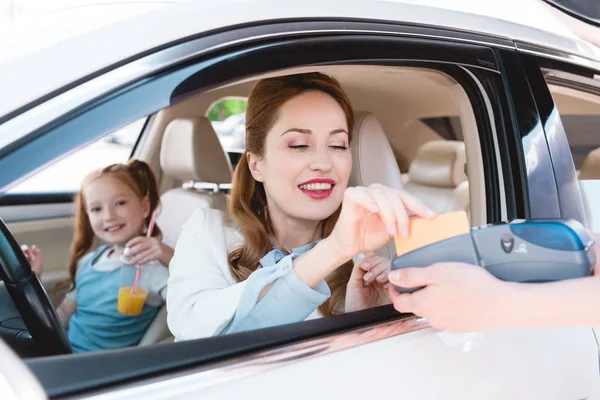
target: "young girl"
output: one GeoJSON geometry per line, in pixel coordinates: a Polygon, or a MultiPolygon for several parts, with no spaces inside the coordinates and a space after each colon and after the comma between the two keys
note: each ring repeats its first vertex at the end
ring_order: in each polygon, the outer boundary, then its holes
{"type": "MultiPolygon", "coordinates": [[[[139,342],[161,306],[165,302],[168,273],[167,266],[173,254],[173,250],[161,242],[161,230],[155,226],[150,237],[145,236],[152,214],[159,206],[159,197],[155,178],[149,165],[142,161],[132,160],[127,164],[114,164],[89,174],[85,179],[76,200],[75,235],[71,245],[68,283],[72,288],[58,307],[57,312],[66,329],[75,352],[91,351],[132,346],[139,342]],[[117,311],[118,295],[122,268],[125,262],[130,265],[143,265],[143,273],[148,279],[148,297],[140,316],[127,316],[117,311]],[[105,243],[94,250],[90,251],[96,238],[105,243]]],[[[42,253],[36,246],[23,249],[36,274],[40,277],[43,267],[42,253]]]]}

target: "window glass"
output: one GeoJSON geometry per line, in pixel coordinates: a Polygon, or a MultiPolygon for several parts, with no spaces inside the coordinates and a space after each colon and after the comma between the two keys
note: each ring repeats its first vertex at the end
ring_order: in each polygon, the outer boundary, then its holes
{"type": "Polygon", "coordinates": [[[590,24],[600,26],[600,2],[588,0],[589,1],[577,0],[545,0],[550,4],[554,5],[572,15],[590,24]]]}
{"type": "Polygon", "coordinates": [[[87,174],[99,168],[115,163],[124,162],[128,160],[146,121],[145,117],[110,133],[101,139],[82,148],[47,167],[10,189],[7,193],[28,193],[73,192],[78,191],[81,183],[87,174]]]}
{"type": "Polygon", "coordinates": [[[421,121],[428,125],[432,129],[438,133],[443,139],[447,140],[464,141],[460,119],[460,117],[456,116],[448,116],[446,117],[442,117],[422,118],[421,121]]]}
{"type": "MultiPolygon", "coordinates": [[[[600,147],[600,115],[587,115],[563,114],[561,118],[569,143],[576,169],[580,171],[586,158],[594,150],[600,147]]],[[[600,104],[598,112],[600,113],[600,104]]],[[[600,176],[595,179],[600,179],[600,176]]]]}
{"type": "Polygon", "coordinates": [[[227,151],[241,151],[245,150],[245,113],[247,105],[247,98],[225,98],[213,104],[208,113],[208,117],[212,124],[213,128],[217,134],[223,147],[227,151]]]}
{"type": "Polygon", "coordinates": [[[598,232],[600,228],[600,210],[599,203],[594,200],[600,198],[600,96],[566,87],[558,86],[551,86],[551,93],[559,113],[566,135],[579,181],[579,191],[582,199],[587,228],[594,232],[598,232]]]}

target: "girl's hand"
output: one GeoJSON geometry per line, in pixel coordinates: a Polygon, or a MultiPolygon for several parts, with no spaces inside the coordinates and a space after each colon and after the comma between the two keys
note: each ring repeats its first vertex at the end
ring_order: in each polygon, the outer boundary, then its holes
{"type": "Polygon", "coordinates": [[[163,265],[168,266],[170,261],[174,254],[174,250],[155,237],[138,236],[130,240],[126,245],[124,256],[128,259],[128,263],[132,265],[141,265],[156,260],[162,263],[163,265]]]}
{"type": "Polygon", "coordinates": [[[41,277],[43,270],[43,258],[41,250],[35,245],[30,248],[26,245],[22,245],[21,248],[30,264],[32,269],[37,276],[41,277]]]}
{"type": "Polygon", "coordinates": [[[407,192],[394,189],[379,184],[375,184],[368,187],[353,187],[347,188],[344,194],[340,216],[332,233],[327,239],[332,251],[338,251],[341,258],[350,259],[361,252],[373,251],[382,247],[388,243],[393,236],[397,235],[403,237],[408,236],[409,220],[407,210],[412,212],[421,217],[428,218],[434,217],[436,214],[415,197],[407,192]]]}
{"type": "Polygon", "coordinates": [[[355,263],[354,268],[347,286],[345,306],[345,312],[352,312],[380,306],[390,304],[391,300],[387,291],[388,281],[388,276],[391,266],[391,260],[369,253],[366,257],[359,262],[355,263]]]}
{"type": "Polygon", "coordinates": [[[395,309],[401,312],[412,313],[425,318],[432,327],[451,332],[463,333],[503,328],[514,311],[510,305],[513,296],[512,285],[507,282],[500,281],[481,267],[467,264],[453,263],[439,263],[423,268],[409,268],[390,272],[388,276],[390,284],[388,290],[395,309]],[[400,293],[395,289],[394,285],[407,288],[427,286],[413,293],[400,293]]]}

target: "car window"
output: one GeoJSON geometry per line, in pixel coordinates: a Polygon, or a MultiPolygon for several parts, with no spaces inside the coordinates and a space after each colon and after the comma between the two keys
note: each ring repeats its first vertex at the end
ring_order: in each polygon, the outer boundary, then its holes
{"type": "Polygon", "coordinates": [[[581,79],[574,75],[563,74],[565,81],[560,83],[566,86],[559,86],[552,77],[546,79],[551,85],[551,94],[559,114],[567,138],[578,180],[584,213],[588,229],[597,232],[600,228],[600,209],[599,204],[596,200],[600,194],[600,97],[593,84],[587,87],[582,85],[580,90],[570,86],[568,80],[581,79]]]}
{"type": "MultiPolygon", "coordinates": [[[[425,63],[421,65],[390,67],[394,73],[367,65],[333,65],[330,72],[334,77],[338,73],[343,79],[342,85],[362,89],[351,94],[352,107],[374,123],[356,124],[365,134],[376,135],[385,134],[389,142],[379,140],[384,149],[362,157],[362,167],[378,168],[376,164],[386,166],[369,175],[380,177],[379,183],[399,182],[398,177],[381,175],[381,170],[394,172],[401,159],[412,161],[405,149],[421,149],[420,132],[414,128],[426,128],[426,122],[437,128],[429,130],[438,147],[428,147],[406,182],[405,189],[440,213],[466,210],[473,226],[495,221],[501,206],[494,196],[501,196],[495,188],[501,181],[496,178],[502,166],[491,141],[493,129],[488,109],[480,107],[479,97],[470,98],[466,92],[476,91],[469,76],[457,70],[439,71],[425,63]],[[464,81],[464,91],[451,90],[445,82],[464,81]],[[447,173],[435,175],[430,172],[440,169],[440,163],[447,173]],[[387,87],[402,88],[389,97],[387,87]],[[470,153],[465,156],[466,149],[462,141],[470,143],[470,153]],[[384,87],[373,83],[385,81],[384,87]],[[440,147],[445,154],[438,156],[440,147]],[[482,158],[482,148],[487,152],[482,158]],[[464,174],[466,164],[469,174],[464,174]]],[[[214,86],[209,90],[197,83],[207,81],[203,64],[197,64],[198,71],[188,77],[181,71],[181,76],[173,76],[173,82],[159,85],[149,80],[102,102],[48,132],[48,137],[64,137],[68,134],[80,139],[76,127],[91,126],[88,135],[104,135],[122,115],[115,116],[113,111],[125,105],[135,105],[136,118],[148,112],[159,113],[148,128],[150,150],[156,155],[175,154],[176,161],[192,158],[183,153],[192,147],[183,141],[190,135],[180,135],[182,143],[176,143],[174,153],[166,150],[161,138],[170,120],[184,116],[209,118],[225,150],[245,148],[245,115],[247,100],[242,97],[223,97],[214,86]],[[172,83],[182,90],[173,96],[172,83]],[[196,104],[212,104],[208,107],[196,108],[196,104]],[[197,77],[206,77],[197,82],[197,77]]],[[[86,173],[100,166],[128,159],[135,140],[127,145],[112,136],[120,137],[120,130],[77,151],[15,187],[12,191],[55,190],[76,190],[86,173]],[[61,176],[70,173],[68,180],[61,176]]],[[[214,189],[191,191],[173,187],[171,193],[165,192],[161,201],[162,211],[157,224],[164,233],[178,235],[182,226],[196,226],[185,222],[194,210],[210,208],[227,212],[226,204],[214,189]],[[173,211],[175,217],[164,219],[167,210],[173,211]]],[[[203,314],[190,320],[184,313],[189,309],[175,304],[169,311],[173,323],[169,325],[168,339],[184,340],[236,332],[225,328],[230,325],[228,310],[221,313],[222,307],[237,302],[204,296],[196,308],[207,306],[220,315],[205,321],[203,314]]],[[[169,274],[181,273],[179,282],[196,282],[200,285],[213,285],[209,278],[190,279],[170,262],[169,274]]],[[[229,81],[226,93],[248,94],[246,82],[229,81]]],[[[204,251],[207,243],[220,233],[216,229],[203,235],[191,234],[201,240],[196,249],[204,251]]],[[[199,265],[209,268],[191,272],[208,273],[220,265],[213,265],[202,255],[193,254],[199,265]]],[[[169,293],[179,295],[186,303],[191,296],[179,287],[169,286],[169,293]]],[[[330,314],[345,310],[343,291],[345,287],[342,283],[336,293],[341,300],[339,310],[330,310],[330,314]]],[[[380,301],[348,308],[352,312],[384,304],[380,301]]],[[[304,316],[285,320],[292,322],[303,322],[309,315],[320,316],[316,309],[304,316]]],[[[394,253],[391,241],[381,253],[389,259],[394,253]]],[[[235,293],[226,288],[201,292],[210,294],[235,293]]],[[[222,274],[226,285],[233,285],[225,265],[222,274]]],[[[262,327],[240,325],[238,332],[262,327]]],[[[158,327],[167,328],[161,313],[163,320],[157,320],[158,327]]],[[[142,128],[142,123],[134,130],[136,138],[142,128]]],[[[360,282],[363,290],[373,288],[360,282]]],[[[35,149],[39,144],[31,143],[28,148],[35,149]]],[[[252,310],[252,301],[243,306],[252,310]]],[[[168,176],[167,169],[161,171],[163,176],[168,176]]],[[[248,64],[243,60],[238,60],[241,66],[248,64]]]]}
{"type": "Polygon", "coordinates": [[[544,0],[547,2],[570,15],[592,25],[600,26],[600,3],[593,1],[569,0],[544,0]]]}
{"type": "Polygon", "coordinates": [[[99,140],[88,145],[74,152],[36,173],[10,189],[7,193],[17,194],[28,193],[74,192],[78,190],[85,176],[92,171],[114,163],[123,162],[128,160],[142,130],[147,118],[142,118],[110,133],[99,140]]]}
{"type": "MultiPolygon", "coordinates": [[[[561,118],[569,143],[576,169],[580,172],[586,158],[595,150],[600,148],[600,115],[590,115],[562,114],[561,118]]],[[[585,174],[582,179],[590,179],[589,174],[586,178],[585,174]]],[[[599,175],[596,179],[600,179],[599,175]]]]}
{"type": "Polygon", "coordinates": [[[225,98],[218,101],[211,106],[208,111],[208,117],[223,147],[227,151],[234,151],[245,150],[245,113],[247,105],[247,99],[243,98],[225,98]]]}
{"type": "Polygon", "coordinates": [[[448,116],[444,117],[440,117],[424,118],[420,120],[428,125],[432,129],[437,132],[440,136],[446,140],[450,140],[463,141],[462,126],[461,127],[460,117],[456,116],[448,116]]]}
{"type": "MultiPolygon", "coordinates": [[[[378,171],[364,174],[381,178],[375,182],[386,184],[397,180],[394,172],[402,159],[417,166],[400,178],[404,179],[404,189],[439,213],[465,210],[470,220],[464,222],[477,224],[486,218],[486,194],[480,194],[471,201],[470,193],[485,189],[489,177],[483,172],[484,166],[477,162],[480,136],[489,134],[488,125],[475,123],[474,112],[464,92],[456,93],[433,81],[427,80],[427,69],[400,70],[407,74],[389,74],[388,85],[407,88],[394,97],[384,98],[375,86],[369,90],[367,82],[378,81],[378,72],[365,67],[355,68],[360,71],[355,79],[366,79],[362,83],[370,97],[354,93],[352,99],[355,110],[355,136],[375,135],[374,126],[379,126],[388,140],[380,140],[370,148],[371,153],[364,154],[352,162],[362,163],[362,170],[379,167],[378,171]],[[410,97],[414,108],[403,113],[389,112],[410,97]],[[443,167],[450,179],[434,177],[431,171],[443,167]],[[472,161],[469,167],[473,178],[469,179],[466,173],[467,159],[472,161]],[[431,105],[430,98],[436,98],[436,106],[444,110],[443,114],[431,105]],[[388,166],[389,176],[381,176],[382,165],[388,166]],[[471,153],[466,154],[465,140],[471,143],[471,153]],[[423,141],[422,132],[428,132],[427,141],[423,141]],[[465,108],[456,105],[467,104],[465,108]]],[[[181,341],[194,338],[237,333],[261,328],[262,316],[248,317],[253,308],[251,299],[242,298],[243,310],[236,314],[236,320],[223,322],[220,316],[199,325],[193,325],[190,308],[185,306],[194,293],[208,293],[195,303],[195,310],[200,310],[207,305],[220,312],[215,306],[220,300],[218,291],[210,291],[210,280],[200,277],[214,266],[193,270],[199,274],[192,278],[181,262],[207,246],[218,248],[219,244],[210,242],[211,237],[221,237],[219,230],[209,233],[202,230],[202,220],[188,225],[198,227],[193,231],[194,241],[182,240],[178,248],[179,254],[170,265],[172,274],[182,274],[177,278],[180,283],[170,287],[171,294],[170,326],[171,333],[181,341]],[[189,286],[181,285],[182,282],[196,282],[189,286]]],[[[206,104],[212,104],[206,114],[225,150],[244,147],[246,100],[219,97],[213,92],[198,94],[206,104]]],[[[356,305],[346,298],[347,303],[341,302],[334,305],[344,312],[361,310],[365,307],[376,307],[385,304],[376,302],[356,305]]],[[[394,254],[394,244],[391,240],[378,254],[389,257],[394,254]]],[[[320,309],[303,310],[297,314],[306,313],[310,318],[324,315],[320,309]]],[[[272,310],[272,297],[265,297],[262,310],[272,310]]],[[[270,321],[294,321],[295,316],[287,319],[274,315],[270,321]]],[[[227,89],[229,93],[245,88],[232,84],[227,89]]],[[[332,293],[340,294],[340,286],[331,285],[332,293]]],[[[343,84],[361,86],[347,77],[343,84]]],[[[184,214],[184,202],[176,212],[184,214]]],[[[374,183],[365,181],[356,184],[367,185],[374,183]]],[[[270,262],[271,258],[267,257],[263,262],[270,262]]],[[[195,189],[204,189],[196,184],[195,189]]]]}

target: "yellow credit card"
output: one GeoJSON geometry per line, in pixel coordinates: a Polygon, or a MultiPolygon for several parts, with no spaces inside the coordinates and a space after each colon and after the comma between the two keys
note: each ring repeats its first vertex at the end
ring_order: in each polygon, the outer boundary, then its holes
{"type": "Polygon", "coordinates": [[[410,218],[409,227],[409,235],[407,238],[395,237],[395,244],[397,255],[399,256],[422,247],[439,241],[470,232],[470,227],[466,211],[457,211],[455,212],[440,214],[433,218],[427,219],[414,216],[410,218]]]}

